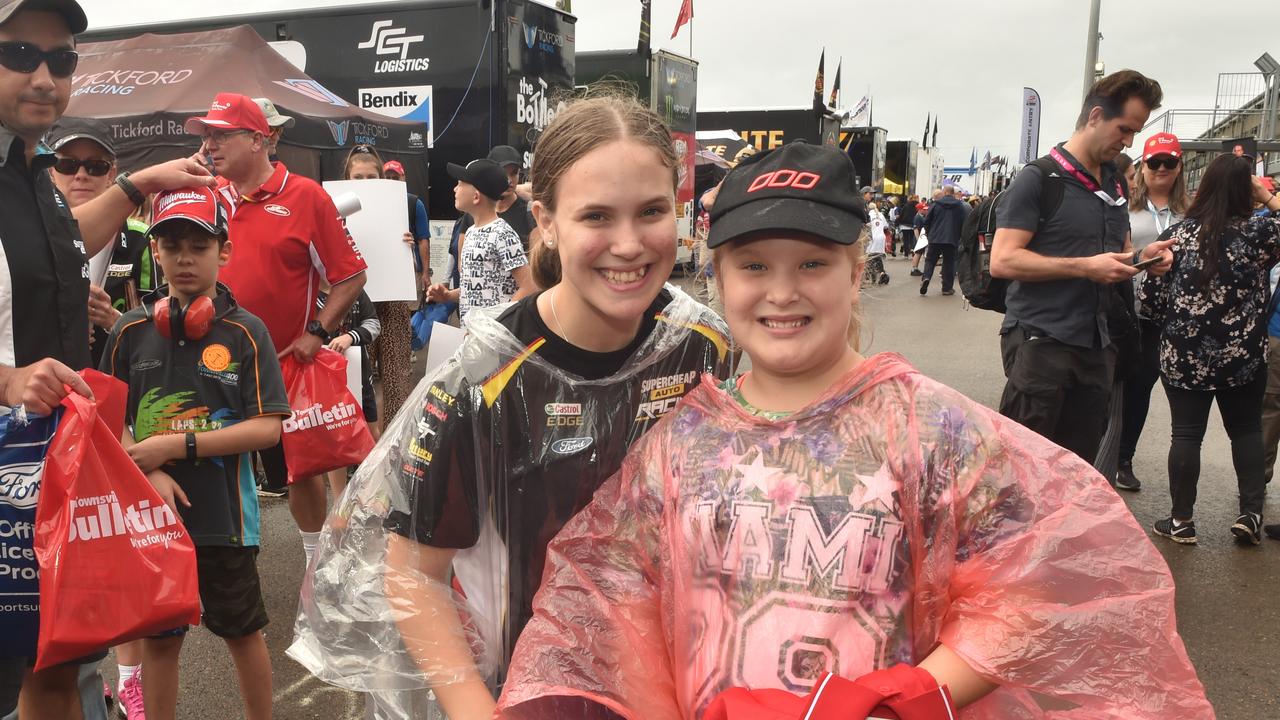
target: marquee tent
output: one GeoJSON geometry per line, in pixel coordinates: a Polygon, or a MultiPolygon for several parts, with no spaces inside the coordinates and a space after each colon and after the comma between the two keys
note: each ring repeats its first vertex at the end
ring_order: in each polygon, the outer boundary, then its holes
{"type": "Polygon", "coordinates": [[[128,39],[80,45],[80,62],[72,81],[72,95],[66,116],[95,118],[105,123],[112,135],[122,169],[131,169],[195,153],[200,139],[182,131],[185,119],[205,113],[217,92],[233,92],[270,99],[281,113],[295,117],[296,125],[286,130],[278,154],[292,171],[317,179],[338,179],[349,148],[359,144],[372,145],[385,160],[395,158],[405,166],[411,188],[425,186],[426,172],[425,125],[375,114],[350,104],[296,68],[248,26],[171,35],[145,34],[128,39]]]}

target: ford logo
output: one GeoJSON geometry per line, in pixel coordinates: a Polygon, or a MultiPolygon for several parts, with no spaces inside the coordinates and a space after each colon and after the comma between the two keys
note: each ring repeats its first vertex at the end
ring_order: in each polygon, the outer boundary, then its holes
{"type": "Polygon", "coordinates": [[[589,447],[594,442],[592,438],[587,437],[585,438],[568,438],[555,441],[551,446],[551,450],[556,454],[567,455],[577,453],[589,447]]]}
{"type": "Polygon", "coordinates": [[[34,463],[18,463],[0,467],[0,502],[18,508],[31,508],[36,506],[40,490],[43,465],[43,461],[34,463]]]}

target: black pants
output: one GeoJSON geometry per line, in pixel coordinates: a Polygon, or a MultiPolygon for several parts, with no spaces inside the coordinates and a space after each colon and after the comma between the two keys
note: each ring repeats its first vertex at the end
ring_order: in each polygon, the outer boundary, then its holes
{"type": "Polygon", "coordinates": [[[1149,410],[1151,392],[1159,377],[1159,349],[1161,326],[1147,320],[1140,320],[1141,338],[1140,353],[1137,367],[1126,373],[1123,368],[1118,374],[1124,376],[1123,393],[1122,424],[1119,447],[1119,458],[1121,462],[1132,462],[1149,410]]]}
{"type": "Polygon", "coordinates": [[[1168,461],[1173,518],[1181,520],[1193,518],[1200,467],[1201,444],[1207,428],[1210,407],[1216,399],[1224,427],[1230,439],[1233,463],[1237,478],[1240,512],[1262,513],[1265,497],[1261,419],[1263,394],[1266,387],[1266,374],[1260,374],[1255,380],[1244,386],[1201,391],[1176,388],[1164,383],[1169,402],[1172,423],[1171,442],[1168,461]]]}
{"type": "Polygon", "coordinates": [[[1106,427],[1108,404],[1114,374],[1115,354],[1114,348],[1092,349],[1068,345],[1048,337],[1037,336],[1020,326],[1015,326],[1001,337],[1001,351],[1007,382],[1001,398],[1000,412],[1077,455],[1089,463],[1093,463],[1106,427]]]}
{"type": "Polygon", "coordinates": [[[943,292],[952,290],[955,271],[956,245],[930,243],[927,247],[922,282],[927,284],[931,279],[940,254],[943,260],[941,273],[942,287],[943,292]]]}

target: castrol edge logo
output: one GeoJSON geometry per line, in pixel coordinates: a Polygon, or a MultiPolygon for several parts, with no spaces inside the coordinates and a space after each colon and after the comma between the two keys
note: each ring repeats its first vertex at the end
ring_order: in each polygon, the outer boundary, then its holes
{"type": "Polygon", "coordinates": [[[185,532],[173,511],[163,503],[152,506],[148,500],[142,500],[135,504],[123,505],[114,491],[104,495],[70,499],[71,515],[68,542],[84,542],[128,535],[133,546],[140,547],[156,544],[168,544],[185,536],[185,532]]]}

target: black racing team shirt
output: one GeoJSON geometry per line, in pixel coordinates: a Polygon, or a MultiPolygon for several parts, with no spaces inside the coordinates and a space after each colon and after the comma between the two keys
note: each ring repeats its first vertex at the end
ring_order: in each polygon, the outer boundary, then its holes
{"type": "MultiPolygon", "coordinates": [[[[216,321],[206,335],[198,340],[180,341],[163,337],[141,306],[124,314],[111,332],[100,370],[129,383],[126,419],[137,441],[156,435],[217,430],[240,421],[266,415],[287,415],[291,412],[272,341],[261,320],[239,307],[225,287],[220,285],[215,303],[216,321]]],[[[259,546],[259,509],[249,453],[228,456],[174,461],[162,468],[176,480],[191,501],[191,507],[178,506],[179,513],[196,546],[259,546]]],[[[144,299],[144,305],[167,300],[167,285],[144,299]]]]}
{"type": "Polygon", "coordinates": [[[455,364],[432,383],[414,424],[406,425],[401,473],[413,503],[413,516],[393,512],[386,523],[392,531],[433,547],[464,549],[478,543],[483,509],[490,509],[506,545],[510,570],[505,655],[509,655],[519,632],[532,616],[532,599],[541,582],[546,546],[563,525],[589,502],[597,488],[619,468],[629,447],[709,372],[722,378],[728,375],[727,340],[710,326],[690,331],[661,328],[667,332],[685,332],[682,344],[636,375],[615,383],[569,383],[537,363],[524,362],[531,354],[582,378],[606,378],[616,373],[655,330],[671,296],[664,290],[649,308],[640,334],[631,346],[615,353],[591,353],[569,345],[549,331],[536,310],[536,295],[522,299],[497,318],[527,349],[521,357],[501,360],[498,370],[476,386],[466,380],[455,364]],[[477,473],[478,450],[490,468],[477,473]],[[480,482],[497,487],[479,488],[480,482]]]}
{"type": "Polygon", "coordinates": [[[64,197],[57,191],[48,172],[56,157],[42,147],[28,167],[25,142],[0,126],[0,247],[4,256],[0,266],[0,362],[16,366],[26,366],[48,356],[79,370],[90,366],[88,334],[88,265],[79,231],[64,197]]]}

